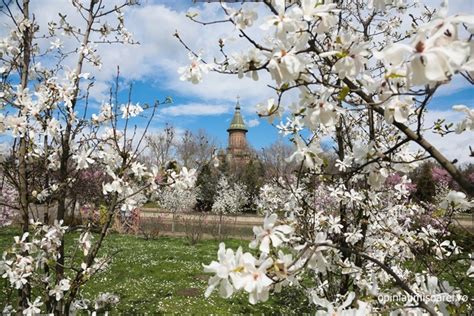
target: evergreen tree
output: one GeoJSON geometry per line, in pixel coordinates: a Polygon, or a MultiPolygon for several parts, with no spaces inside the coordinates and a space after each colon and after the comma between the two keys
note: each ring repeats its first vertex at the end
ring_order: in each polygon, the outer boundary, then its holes
{"type": "Polygon", "coordinates": [[[416,190],[414,196],[418,201],[432,202],[434,197],[436,193],[436,184],[432,174],[432,168],[433,164],[428,162],[423,164],[420,168],[415,180],[416,186],[416,190]]]}
{"type": "Polygon", "coordinates": [[[197,209],[199,211],[210,211],[214,202],[215,195],[217,190],[218,176],[211,166],[209,164],[205,164],[201,169],[197,177],[196,184],[198,188],[197,209]]]}
{"type": "Polygon", "coordinates": [[[239,177],[239,181],[246,186],[247,194],[249,198],[245,210],[247,212],[256,212],[255,202],[259,194],[260,189],[264,183],[264,179],[265,173],[263,166],[260,161],[252,159],[243,169],[239,177]]]}

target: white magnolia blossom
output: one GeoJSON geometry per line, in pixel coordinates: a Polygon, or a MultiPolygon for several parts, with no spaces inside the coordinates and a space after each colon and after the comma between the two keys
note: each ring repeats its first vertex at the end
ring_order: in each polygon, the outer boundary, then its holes
{"type": "Polygon", "coordinates": [[[178,174],[176,171],[172,171],[169,178],[169,183],[171,187],[176,187],[174,188],[185,190],[194,188],[195,183],[197,179],[196,169],[189,169],[185,167],[184,166],[178,174]]]}
{"type": "Polygon", "coordinates": [[[272,266],[273,262],[272,258],[268,258],[257,267],[250,265],[248,267],[248,273],[238,282],[241,282],[242,286],[245,291],[249,293],[249,301],[251,304],[255,304],[260,301],[264,302],[268,300],[269,296],[269,286],[274,282],[266,275],[268,267],[272,266]]]}
{"type": "Polygon", "coordinates": [[[298,135],[295,140],[296,144],[296,150],[291,156],[286,159],[287,162],[291,162],[294,161],[298,163],[304,162],[305,166],[312,169],[318,167],[322,163],[322,159],[318,155],[322,153],[322,151],[319,144],[316,140],[312,140],[308,146],[298,135]]]}
{"type": "Polygon", "coordinates": [[[227,298],[233,295],[236,290],[243,290],[249,293],[249,303],[254,304],[260,301],[266,301],[269,296],[269,287],[273,282],[266,274],[267,270],[273,263],[271,258],[268,258],[262,262],[256,259],[249,253],[243,253],[240,247],[234,255],[234,250],[226,249],[224,243],[219,244],[218,261],[214,261],[203,268],[205,272],[215,273],[215,275],[209,279],[209,286],[205,293],[206,298],[210,295],[215,288],[219,286],[219,294],[223,297],[227,298]]]}
{"type": "Polygon", "coordinates": [[[323,33],[328,31],[332,27],[338,23],[337,15],[340,11],[335,3],[330,3],[324,4],[316,0],[303,0],[301,3],[301,9],[295,9],[296,12],[302,15],[303,19],[307,21],[317,21],[318,23],[315,32],[318,33],[323,33]]]}
{"type": "Polygon", "coordinates": [[[366,144],[359,144],[353,149],[353,153],[352,158],[353,158],[353,162],[357,164],[362,164],[373,158],[376,154],[376,150],[374,147],[374,142],[370,142],[366,144]]]}
{"type": "Polygon", "coordinates": [[[23,315],[36,315],[41,313],[41,309],[40,308],[43,304],[43,302],[41,302],[41,297],[37,297],[33,302],[29,302],[31,301],[28,299],[28,306],[27,308],[23,310],[23,315]]]}
{"type": "Polygon", "coordinates": [[[268,67],[271,75],[278,85],[279,84],[295,80],[299,77],[301,73],[305,71],[305,63],[300,56],[295,54],[293,51],[289,51],[283,47],[276,47],[272,54],[268,56],[269,60],[268,67]]]}
{"type": "Polygon", "coordinates": [[[386,103],[384,111],[384,115],[387,122],[391,123],[395,122],[402,123],[406,123],[409,117],[414,111],[411,104],[396,97],[394,97],[386,103]]]}
{"type": "Polygon", "coordinates": [[[53,117],[48,122],[47,128],[45,132],[45,134],[53,138],[56,138],[61,129],[60,122],[53,117]]]}
{"type": "Polygon", "coordinates": [[[474,206],[474,202],[468,200],[466,194],[462,192],[456,191],[449,191],[449,192],[444,199],[440,204],[441,209],[447,209],[451,207],[462,210],[467,210],[474,206]]]}
{"type": "Polygon", "coordinates": [[[92,147],[91,149],[83,149],[72,157],[76,162],[77,164],[76,168],[77,170],[86,169],[90,166],[89,165],[94,163],[94,159],[90,158],[93,151],[92,147]]]}
{"type": "Polygon", "coordinates": [[[189,58],[191,62],[191,66],[181,67],[177,70],[181,75],[180,79],[184,81],[189,81],[195,84],[199,84],[202,80],[202,75],[208,73],[212,66],[209,65],[202,62],[202,60],[199,56],[195,56],[189,53],[189,58]]]}
{"type": "Polygon", "coordinates": [[[122,113],[122,118],[127,119],[125,118],[135,117],[137,116],[145,110],[138,104],[135,104],[135,105],[128,103],[130,104],[121,105],[120,110],[122,113]]]}
{"type": "Polygon", "coordinates": [[[133,162],[131,166],[131,171],[138,179],[142,179],[146,174],[147,176],[147,170],[146,166],[141,163],[137,162],[133,162]]]}
{"type": "Polygon", "coordinates": [[[318,94],[317,98],[310,96],[305,95],[301,96],[306,102],[310,100],[311,104],[308,114],[309,122],[308,125],[315,129],[321,124],[327,127],[332,127],[336,125],[337,119],[339,115],[343,110],[337,106],[334,101],[331,100],[331,94],[334,92],[330,90],[326,90],[318,94]]]}
{"type": "Polygon", "coordinates": [[[233,21],[238,29],[244,29],[253,25],[254,21],[258,18],[258,13],[253,10],[246,10],[242,8],[238,10],[232,10],[228,8],[226,9],[230,12],[230,17],[233,21]]]}
{"type": "Polygon", "coordinates": [[[383,168],[382,168],[378,170],[374,170],[370,172],[367,180],[368,184],[374,189],[379,189],[382,187],[386,180],[389,174],[388,173],[387,169],[383,168]]]}
{"type": "Polygon", "coordinates": [[[254,227],[253,231],[255,235],[255,239],[250,244],[250,248],[258,248],[263,253],[269,254],[270,250],[270,245],[275,248],[278,248],[283,242],[288,241],[287,236],[293,232],[293,228],[288,225],[275,225],[278,218],[277,214],[271,214],[266,216],[264,220],[263,227],[254,227]]]}
{"type": "Polygon", "coordinates": [[[470,261],[470,263],[471,261],[470,266],[467,272],[466,273],[468,277],[474,278],[474,254],[469,254],[470,261]]]}
{"type": "Polygon", "coordinates": [[[251,49],[245,54],[233,54],[230,65],[238,72],[238,76],[240,79],[244,77],[244,73],[249,77],[250,77],[255,81],[259,80],[259,77],[257,69],[264,64],[264,56],[259,50],[255,49],[251,49]]]}
{"type": "Polygon", "coordinates": [[[274,31],[275,37],[281,39],[285,39],[288,33],[292,33],[299,29],[302,25],[301,21],[298,21],[301,15],[301,11],[296,8],[286,13],[285,6],[285,0],[276,0],[274,3],[278,14],[268,16],[265,23],[261,24],[260,28],[265,31],[270,30],[274,31]]]}
{"type": "Polygon", "coordinates": [[[64,296],[64,292],[68,291],[70,288],[70,281],[67,279],[61,279],[58,284],[54,286],[54,288],[49,291],[49,295],[55,297],[56,301],[60,301],[64,296]]]}
{"type": "Polygon", "coordinates": [[[205,292],[205,296],[208,297],[216,287],[220,285],[219,292],[222,297],[230,297],[234,291],[234,287],[241,288],[240,282],[238,279],[242,271],[247,267],[255,264],[255,258],[249,253],[243,253],[241,248],[238,249],[234,255],[233,249],[226,249],[224,243],[220,243],[218,253],[217,252],[218,261],[212,261],[208,266],[204,265],[204,271],[208,272],[217,274],[209,279],[209,286],[205,292]]]}
{"type": "Polygon", "coordinates": [[[103,103],[101,106],[101,110],[98,115],[96,114],[92,114],[92,121],[95,123],[100,123],[105,122],[113,118],[113,114],[112,110],[113,108],[111,104],[107,103],[103,103]]]}
{"type": "Polygon", "coordinates": [[[358,38],[348,33],[342,33],[336,41],[335,50],[333,51],[321,54],[323,57],[335,55],[338,58],[334,65],[334,69],[340,78],[343,79],[347,77],[354,78],[358,76],[362,71],[367,61],[366,57],[369,53],[368,48],[368,43],[364,42],[362,38],[358,38]]]}
{"type": "Polygon", "coordinates": [[[102,184],[103,188],[103,194],[106,195],[110,193],[114,193],[115,192],[121,194],[123,191],[123,183],[122,179],[117,179],[119,178],[115,179],[112,182],[108,183],[104,183],[102,184]]]}
{"type": "Polygon", "coordinates": [[[27,122],[26,117],[23,116],[17,117],[10,115],[11,116],[7,116],[4,122],[7,130],[8,128],[11,132],[12,137],[22,137],[25,135],[27,128],[27,122]]]}
{"type": "Polygon", "coordinates": [[[264,184],[260,189],[259,196],[256,203],[258,208],[261,213],[270,214],[285,211],[285,204],[289,201],[285,197],[286,193],[290,192],[281,192],[285,190],[277,185],[269,184],[264,184]]]}
{"type": "Polygon", "coordinates": [[[93,236],[89,231],[85,231],[80,235],[79,242],[80,248],[82,249],[84,256],[87,256],[92,246],[92,242],[93,236]]]}
{"type": "Polygon", "coordinates": [[[459,24],[464,23],[472,24],[472,17],[467,16],[441,17],[435,19],[430,23],[418,29],[418,33],[414,38],[410,44],[398,43],[391,45],[379,53],[374,53],[377,57],[383,60],[385,64],[395,68],[402,66],[406,62],[408,62],[407,73],[410,85],[421,85],[448,80],[455,72],[459,70],[469,57],[470,51],[468,44],[458,40],[457,36],[459,24]]]}
{"type": "Polygon", "coordinates": [[[282,107],[276,104],[274,99],[272,98],[271,98],[266,101],[266,103],[258,103],[256,107],[258,115],[261,116],[265,117],[268,119],[269,123],[273,123],[273,122],[276,118],[280,118],[282,114],[282,107]]]}
{"type": "Polygon", "coordinates": [[[459,123],[456,126],[455,130],[457,134],[459,134],[465,131],[474,131],[474,109],[468,108],[467,106],[461,105],[456,105],[452,107],[454,111],[465,113],[466,117],[459,123]]]}

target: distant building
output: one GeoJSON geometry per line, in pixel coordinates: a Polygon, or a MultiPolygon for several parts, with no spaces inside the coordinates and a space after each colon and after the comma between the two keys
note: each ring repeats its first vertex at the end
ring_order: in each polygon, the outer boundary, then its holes
{"type": "Polygon", "coordinates": [[[265,175],[263,166],[254,150],[249,145],[246,138],[248,130],[241,113],[241,108],[238,99],[237,101],[233,117],[227,130],[228,134],[228,145],[226,150],[220,150],[219,154],[219,158],[221,162],[220,169],[233,183],[243,184],[249,197],[251,202],[243,208],[243,212],[255,212],[256,208],[254,204],[262,186],[264,181],[265,175]]]}
{"type": "Polygon", "coordinates": [[[227,149],[225,153],[225,157],[220,156],[225,159],[231,169],[242,167],[246,165],[250,162],[251,158],[251,154],[247,143],[246,134],[248,131],[241,113],[240,103],[237,101],[233,118],[229,127],[227,130],[228,134],[228,145],[227,149]]]}

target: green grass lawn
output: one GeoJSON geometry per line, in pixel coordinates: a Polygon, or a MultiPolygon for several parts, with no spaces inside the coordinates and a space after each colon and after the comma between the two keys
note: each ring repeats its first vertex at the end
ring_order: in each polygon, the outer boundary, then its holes
{"type": "MultiPolygon", "coordinates": [[[[207,264],[216,259],[219,242],[214,240],[204,240],[193,246],[189,245],[185,238],[162,237],[152,240],[146,240],[140,237],[129,235],[112,234],[107,237],[99,256],[116,253],[113,261],[107,270],[94,276],[82,289],[82,298],[93,299],[101,292],[109,292],[120,296],[120,302],[111,313],[116,314],[170,313],[189,314],[294,314],[298,315],[314,311],[314,306],[310,305],[300,289],[288,287],[278,294],[273,294],[268,302],[255,305],[248,304],[248,295],[240,292],[231,299],[221,299],[215,291],[210,298],[205,299],[203,294],[207,286],[208,275],[203,272],[202,263],[207,264]]],[[[11,245],[18,230],[8,229],[0,229],[0,250],[2,251],[11,245]]],[[[0,311],[7,303],[7,279],[0,279],[0,311]]],[[[231,240],[225,241],[227,247],[236,249],[240,246],[247,250],[248,241],[231,240]]],[[[75,233],[67,235],[66,244],[69,254],[73,249],[73,239],[77,239],[79,235],[75,233]]],[[[460,241],[464,249],[473,249],[469,241],[460,241]]],[[[471,294],[472,282],[469,278],[463,282],[471,294]]],[[[461,265],[459,270],[459,275],[464,275],[468,266],[461,265]]],[[[445,278],[451,281],[449,276],[445,278]]]]}
{"type": "MultiPolygon", "coordinates": [[[[202,263],[208,263],[215,260],[219,242],[212,240],[202,241],[194,246],[188,245],[185,238],[174,238],[164,237],[147,241],[142,238],[128,235],[111,234],[107,238],[102,250],[102,255],[109,254],[119,251],[107,271],[98,274],[84,287],[82,294],[84,298],[93,298],[100,292],[110,292],[120,296],[120,302],[113,311],[127,314],[146,313],[223,314],[251,313],[258,314],[289,313],[294,312],[292,293],[273,297],[270,301],[253,306],[249,304],[247,295],[243,293],[239,294],[228,300],[220,298],[216,291],[208,300],[202,295],[207,287],[207,275],[203,273],[202,263]]],[[[11,243],[16,231],[1,229],[0,234],[0,250],[6,249],[11,243]]],[[[0,284],[0,306],[2,310],[6,303],[6,280],[2,279],[0,284]]],[[[249,242],[234,240],[227,240],[226,245],[236,249],[239,245],[246,247],[249,242]]],[[[67,242],[71,246],[71,239],[78,238],[77,234],[68,235],[67,242]]]]}

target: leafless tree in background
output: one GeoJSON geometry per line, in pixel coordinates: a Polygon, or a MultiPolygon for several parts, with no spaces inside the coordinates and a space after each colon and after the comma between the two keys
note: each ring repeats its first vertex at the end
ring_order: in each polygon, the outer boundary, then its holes
{"type": "Polygon", "coordinates": [[[176,156],[183,166],[190,168],[195,168],[199,169],[203,164],[209,162],[211,159],[213,154],[217,147],[217,140],[211,136],[203,129],[200,129],[194,133],[190,130],[186,130],[176,146],[176,156]]]}
{"type": "Polygon", "coordinates": [[[292,144],[285,143],[283,139],[279,138],[277,141],[267,147],[263,148],[260,153],[262,163],[264,164],[266,173],[266,177],[271,179],[288,176],[295,169],[295,165],[291,163],[288,163],[284,160],[292,154],[294,150],[292,144]]]}
{"type": "Polygon", "coordinates": [[[175,127],[167,123],[163,131],[159,133],[150,134],[146,136],[146,140],[148,149],[147,153],[145,155],[145,160],[152,164],[161,165],[165,165],[165,163],[173,159],[174,155],[175,148],[176,142],[176,132],[175,127]]]}

